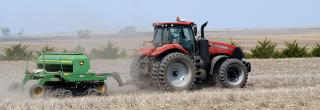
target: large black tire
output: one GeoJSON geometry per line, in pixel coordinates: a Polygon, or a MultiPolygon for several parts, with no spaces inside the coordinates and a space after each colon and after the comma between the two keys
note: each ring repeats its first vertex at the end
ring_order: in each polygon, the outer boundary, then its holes
{"type": "Polygon", "coordinates": [[[29,94],[31,98],[42,98],[46,96],[47,95],[47,91],[44,86],[37,84],[33,85],[30,89],[29,94]]]}
{"type": "Polygon", "coordinates": [[[136,85],[139,89],[145,89],[150,87],[152,83],[151,73],[150,75],[151,69],[150,71],[151,66],[150,61],[146,61],[149,60],[143,56],[139,56],[141,57],[136,57],[132,62],[130,66],[130,76],[133,82],[143,82],[142,84],[140,83],[136,85]]]}
{"type": "Polygon", "coordinates": [[[160,84],[159,79],[159,67],[161,63],[160,61],[154,61],[156,62],[152,64],[151,75],[152,73],[152,81],[153,85],[159,86],[158,85],[160,84]]]}
{"type": "Polygon", "coordinates": [[[193,88],[195,84],[196,79],[195,78],[195,73],[196,68],[193,62],[190,57],[184,54],[176,52],[167,55],[158,63],[154,63],[152,71],[153,71],[153,75],[157,75],[159,77],[153,78],[154,82],[156,82],[158,87],[161,89],[166,90],[176,91],[185,90],[189,90],[193,88]]]}
{"type": "Polygon", "coordinates": [[[208,86],[221,86],[220,83],[220,76],[219,71],[222,64],[226,59],[227,61],[227,58],[223,59],[225,58],[218,60],[215,64],[213,68],[213,72],[212,70],[213,73],[210,75],[208,75],[208,86]]]}
{"type": "Polygon", "coordinates": [[[233,59],[228,59],[224,61],[221,65],[219,69],[219,76],[220,82],[223,87],[232,88],[242,88],[244,87],[246,83],[248,78],[248,74],[245,66],[242,61],[238,60],[239,59],[231,58],[233,59]]]}

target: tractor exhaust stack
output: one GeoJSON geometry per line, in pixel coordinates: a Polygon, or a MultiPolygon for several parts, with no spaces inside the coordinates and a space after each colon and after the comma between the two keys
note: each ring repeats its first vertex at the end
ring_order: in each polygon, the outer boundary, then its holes
{"type": "Polygon", "coordinates": [[[205,40],[204,33],[204,29],[208,23],[208,21],[206,21],[201,27],[201,39],[198,40],[199,52],[200,57],[201,57],[204,63],[202,67],[205,68],[206,68],[206,67],[209,63],[210,62],[209,55],[209,42],[206,38],[205,40]]]}
{"type": "Polygon", "coordinates": [[[208,21],[206,21],[201,27],[201,39],[204,39],[204,29],[207,25],[208,21]]]}

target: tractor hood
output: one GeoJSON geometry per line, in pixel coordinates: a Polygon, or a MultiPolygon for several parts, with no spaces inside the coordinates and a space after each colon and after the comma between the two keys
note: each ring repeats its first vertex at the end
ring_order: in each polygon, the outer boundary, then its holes
{"type": "Polygon", "coordinates": [[[209,49],[209,53],[212,55],[226,55],[231,56],[235,58],[241,59],[244,58],[244,55],[242,51],[239,47],[229,44],[221,42],[215,42],[209,41],[209,45],[210,45],[209,49]]]}
{"type": "MultiPolygon", "coordinates": [[[[244,55],[240,48],[236,46],[229,44],[221,42],[217,42],[209,41],[209,54],[214,56],[215,55],[226,55],[231,56],[235,58],[241,59],[244,58],[244,55]]],[[[173,50],[174,49],[175,51],[179,51],[183,53],[188,53],[181,45],[177,44],[165,44],[160,47],[154,48],[156,47],[140,48],[138,52],[139,55],[148,56],[156,56],[169,50],[173,50]]]]}
{"type": "Polygon", "coordinates": [[[233,50],[233,49],[237,47],[235,46],[227,43],[221,42],[217,42],[209,41],[209,43],[212,47],[213,46],[217,48],[221,48],[233,50]]]}

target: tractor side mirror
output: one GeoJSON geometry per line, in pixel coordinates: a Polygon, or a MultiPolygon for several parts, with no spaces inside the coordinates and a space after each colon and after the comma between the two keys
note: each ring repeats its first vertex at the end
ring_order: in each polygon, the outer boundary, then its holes
{"type": "Polygon", "coordinates": [[[197,36],[197,25],[195,25],[191,28],[193,29],[194,36],[197,36]]]}

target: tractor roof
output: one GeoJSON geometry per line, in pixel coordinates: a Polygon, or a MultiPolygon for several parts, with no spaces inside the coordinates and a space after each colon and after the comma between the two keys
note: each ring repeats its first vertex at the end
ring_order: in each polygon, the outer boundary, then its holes
{"type": "Polygon", "coordinates": [[[170,25],[176,25],[185,26],[189,26],[195,24],[192,22],[161,22],[157,23],[154,23],[153,26],[157,26],[170,25]]]}

